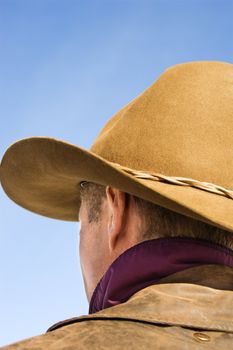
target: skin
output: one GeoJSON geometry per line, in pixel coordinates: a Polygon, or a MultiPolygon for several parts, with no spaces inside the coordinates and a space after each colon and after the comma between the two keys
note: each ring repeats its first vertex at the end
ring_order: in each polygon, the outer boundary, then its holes
{"type": "Polygon", "coordinates": [[[79,212],[80,230],[79,250],[80,256],[80,262],[85,289],[88,301],[90,302],[91,297],[97,284],[108,268],[115,259],[126,250],[131,247],[140,242],[139,233],[141,230],[141,223],[133,197],[113,187],[106,186],[106,199],[103,200],[100,221],[88,223],[88,210],[87,203],[82,201],[79,212]]]}

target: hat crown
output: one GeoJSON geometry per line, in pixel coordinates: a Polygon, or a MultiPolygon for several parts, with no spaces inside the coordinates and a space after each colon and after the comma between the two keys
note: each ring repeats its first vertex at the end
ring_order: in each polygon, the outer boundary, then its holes
{"type": "Polygon", "coordinates": [[[109,120],[99,134],[90,150],[109,161],[138,170],[152,171],[170,176],[182,176],[213,183],[233,189],[233,132],[233,65],[229,63],[212,61],[201,61],[178,64],[168,69],[147,89],[124,107],[109,120]]]}

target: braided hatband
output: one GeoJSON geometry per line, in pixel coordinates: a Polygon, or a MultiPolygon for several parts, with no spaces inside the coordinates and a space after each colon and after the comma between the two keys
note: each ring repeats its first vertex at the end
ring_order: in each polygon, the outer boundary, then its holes
{"type": "Polygon", "coordinates": [[[137,178],[163,182],[182,186],[188,186],[193,187],[204,190],[209,192],[227,197],[233,199],[233,191],[225,188],[221,186],[211,183],[199,181],[191,178],[168,176],[161,174],[152,172],[144,171],[138,171],[121,165],[117,163],[112,163],[113,165],[118,167],[122,170],[136,177],[137,178]]]}
{"type": "MultiPolygon", "coordinates": [[[[216,194],[227,197],[228,198],[233,199],[233,191],[212,183],[204,182],[190,178],[170,176],[168,176],[161,174],[152,172],[144,171],[138,171],[121,165],[117,163],[110,162],[110,163],[124,171],[132,175],[137,178],[156,181],[182,186],[187,186],[196,188],[210,192],[216,194]]],[[[81,187],[84,187],[86,182],[87,183],[89,182],[87,181],[81,181],[80,184],[81,187]]]]}

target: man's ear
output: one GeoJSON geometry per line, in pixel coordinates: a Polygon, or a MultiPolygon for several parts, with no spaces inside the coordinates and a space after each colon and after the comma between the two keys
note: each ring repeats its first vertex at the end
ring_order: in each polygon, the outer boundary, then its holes
{"type": "Polygon", "coordinates": [[[125,226],[125,218],[126,200],[127,200],[125,192],[119,190],[109,186],[106,186],[106,193],[108,208],[108,232],[109,248],[111,252],[116,249],[120,239],[123,238],[125,226]]]}

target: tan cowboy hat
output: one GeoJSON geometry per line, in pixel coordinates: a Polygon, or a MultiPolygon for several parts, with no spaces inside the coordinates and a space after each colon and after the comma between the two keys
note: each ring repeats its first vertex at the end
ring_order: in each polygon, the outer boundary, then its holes
{"type": "Polygon", "coordinates": [[[148,88],[119,111],[108,121],[98,136],[90,150],[85,149],[58,139],[47,137],[31,137],[18,140],[6,150],[1,163],[1,183],[6,193],[14,202],[31,211],[52,218],[70,221],[77,221],[80,202],[79,190],[81,181],[89,181],[104,185],[109,185],[185,215],[233,232],[233,64],[213,61],[199,61],[179,64],[169,68],[148,88]]]}

